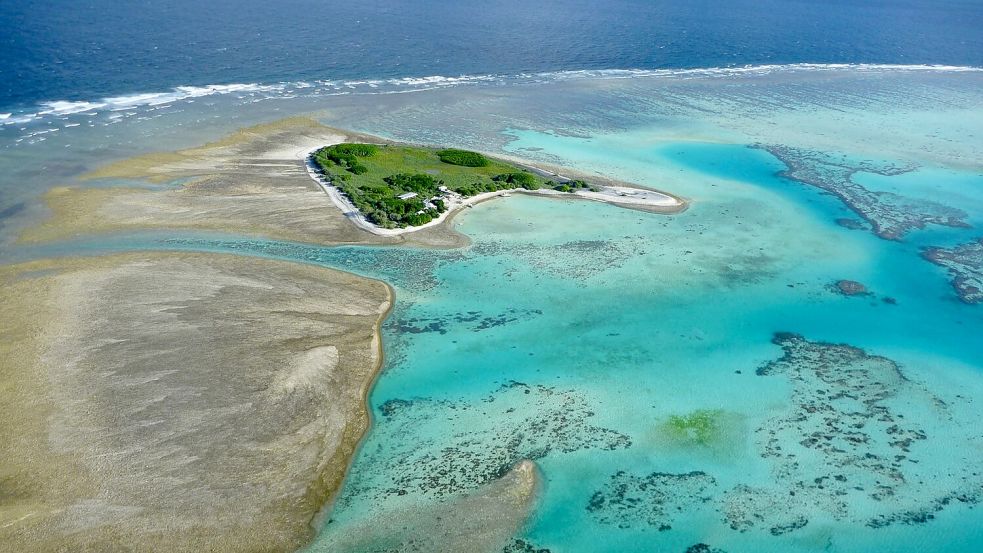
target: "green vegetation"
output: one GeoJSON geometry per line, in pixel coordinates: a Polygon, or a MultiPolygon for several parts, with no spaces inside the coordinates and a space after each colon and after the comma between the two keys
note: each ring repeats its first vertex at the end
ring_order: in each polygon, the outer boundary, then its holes
{"type": "MultiPolygon", "coordinates": [[[[525,172],[511,172],[497,175],[491,179],[495,182],[503,185],[507,184],[509,188],[522,188],[531,190],[535,190],[540,188],[539,182],[532,173],[525,172]]],[[[546,184],[553,182],[549,181],[546,184]]]]}
{"type": "Polygon", "coordinates": [[[357,175],[366,173],[368,170],[366,166],[361,164],[358,159],[360,157],[368,157],[372,156],[378,152],[378,147],[370,144],[356,144],[344,143],[322,148],[315,153],[315,159],[322,167],[328,164],[339,166],[352,173],[357,175]]]}
{"type": "Polygon", "coordinates": [[[385,228],[400,228],[425,224],[447,209],[444,188],[465,197],[501,190],[519,188],[534,190],[545,187],[569,192],[589,186],[581,180],[558,184],[514,165],[465,150],[445,149],[437,150],[418,147],[345,143],[319,149],[311,156],[317,167],[354,205],[372,223],[385,228]],[[399,198],[413,192],[413,197],[399,198]]]}
{"type": "Polygon", "coordinates": [[[698,410],[686,415],[671,415],[665,424],[666,431],[681,441],[687,441],[703,445],[710,443],[716,436],[718,431],[716,419],[720,416],[721,412],[717,410],[698,410]]]}
{"type": "Polygon", "coordinates": [[[579,179],[575,179],[563,183],[557,184],[553,183],[551,187],[555,190],[563,192],[574,192],[579,189],[589,189],[593,191],[598,191],[598,189],[590,186],[584,181],[579,179]]]}
{"type": "Polygon", "coordinates": [[[656,427],[656,438],[663,446],[703,451],[715,457],[726,458],[741,455],[747,438],[746,420],[740,414],[717,409],[698,409],[687,414],[670,416],[656,427]]]}
{"type": "Polygon", "coordinates": [[[479,153],[465,150],[453,149],[444,149],[436,152],[436,154],[441,161],[449,164],[470,167],[485,167],[489,165],[489,160],[479,153]]]}

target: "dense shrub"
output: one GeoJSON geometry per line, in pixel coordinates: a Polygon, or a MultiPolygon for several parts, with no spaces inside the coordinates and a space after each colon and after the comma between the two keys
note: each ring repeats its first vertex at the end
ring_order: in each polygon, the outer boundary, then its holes
{"type": "Polygon", "coordinates": [[[455,165],[470,167],[484,167],[489,165],[489,160],[479,153],[465,150],[455,149],[444,149],[436,152],[437,156],[442,162],[455,165]]]}
{"type": "Polygon", "coordinates": [[[341,154],[348,154],[360,157],[369,157],[378,152],[378,146],[370,144],[358,143],[343,143],[328,147],[334,151],[341,154]]]}
{"type": "Polygon", "coordinates": [[[377,146],[369,144],[344,143],[322,148],[314,154],[315,159],[319,162],[322,167],[327,166],[338,165],[355,174],[363,174],[368,171],[368,168],[358,162],[358,157],[369,157],[375,154],[378,150],[377,146]]]}
{"type": "Polygon", "coordinates": [[[383,178],[383,180],[392,187],[397,190],[411,191],[423,195],[433,196],[442,182],[435,179],[430,175],[419,173],[414,174],[400,173],[383,178]]]}
{"type": "Polygon", "coordinates": [[[510,184],[513,187],[517,187],[531,190],[535,190],[539,188],[539,185],[534,175],[527,172],[514,172],[496,175],[493,180],[497,182],[510,184]]]}

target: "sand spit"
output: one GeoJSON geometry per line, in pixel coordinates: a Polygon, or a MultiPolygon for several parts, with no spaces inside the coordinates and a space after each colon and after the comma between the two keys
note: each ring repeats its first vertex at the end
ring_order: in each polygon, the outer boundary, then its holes
{"type": "Polygon", "coordinates": [[[218,254],[157,253],[122,254],[97,258],[48,260],[0,268],[0,357],[3,361],[0,441],[0,542],[10,551],[293,551],[313,537],[312,521],[339,486],[354,450],[369,422],[363,398],[381,362],[378,326],[393,301],[388,286],[380,282],[314,266],[218,254]]]}
{"type": "Polygon", "coordinates": [[[536,465],[532,461],[524,460],[503,476],[471,492],[441,502],[420,506],[406,507],[371,518],[371,522],[343,527],[334,527],[329,524],[323,541],[319,542],[317,551],[357,551],[362,553],[415,552],[426,553],[441,552],[500,553],[507,548],[532,512],[540,480],[536,465]]]}

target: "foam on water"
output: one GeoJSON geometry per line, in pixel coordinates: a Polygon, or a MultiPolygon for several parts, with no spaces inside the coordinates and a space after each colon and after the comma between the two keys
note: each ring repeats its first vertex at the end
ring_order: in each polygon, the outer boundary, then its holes
{"type": "Polygon", "coordinates": [[[909,73],[981,73],[981,67],[915,64],[909,65],[887,64],[826,64],[800,63],[780,65],[752,65],[740,67],[719,67],[684,69],[632,69],[576,70],[529,73],[449,76],[408,77],[387,79],[293,81],[268,84],[253,83],[221,84],[202,86],[179,86],[167,92],[149,92],[110,97],[88,101],[70,101],[60,100],[43,102],[34,108],[1,114],[2,125],[44,124],[54,118],[63,118],[76,114],[95,115],[105,111],[126,111],[141,108],[149,110],[179,102],[192,103],[195,99],[212,96],[237,95],[240,100],[251,101],[258,99],[289,99],[301,95],[308,97],[328,97],[342,93],[375,94],[393,94],[472,85],[507,85],[585,80],[602,80],[647,78],[682,79],[733,78],[818,72],[847,72],[852,74],[909,73]]]}

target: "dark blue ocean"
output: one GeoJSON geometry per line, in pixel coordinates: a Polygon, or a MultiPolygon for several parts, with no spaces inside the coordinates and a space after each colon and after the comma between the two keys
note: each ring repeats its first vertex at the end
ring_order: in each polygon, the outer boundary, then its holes
{"type": "Polygon", "coordinates": [[[25,108],[45,101],[98,99],[107,96],[168,90],[176,86],[314,80],[380,79],[440,75],[507,74],[585,69],[639,69],[743,66],[748,64],[859,63],[983,65],[983,3],[978,1],[922,0],[856,1],[740,0],[683,2],[660,0],[503,0],[492,2],[449,0],[408,0],[341,2],[318,0],[174,0],[121,2],[106,0],[6,0],[0,7],[0,108],[25,108]]]}

